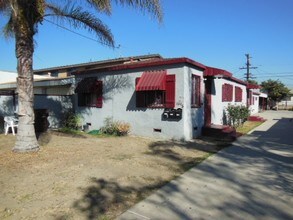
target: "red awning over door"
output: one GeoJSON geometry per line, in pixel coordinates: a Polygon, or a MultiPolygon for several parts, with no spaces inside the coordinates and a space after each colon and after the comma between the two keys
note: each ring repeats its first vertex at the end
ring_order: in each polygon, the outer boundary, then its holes
{"type": "Polygon", "coordinates": [[[136,86],[136,91],[141,91],[160,90],[166,90],[166,74],[167,76],[166,70],[162,70],[164,71],[148,71],[143,73],[136,86]]]}

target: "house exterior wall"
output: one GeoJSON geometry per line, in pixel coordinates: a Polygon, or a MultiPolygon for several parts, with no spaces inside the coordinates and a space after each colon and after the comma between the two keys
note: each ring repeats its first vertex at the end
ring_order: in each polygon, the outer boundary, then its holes
{"type": "Polygon", "coordinates": [[[74,98],[70,95],[35,95],[34,109],[46,109],[48,113],[48,116],[49,128],[59,128],[61,125],[62,120],[65,113],[72,110],[73,106],[73,102],[72,98],[74,98]]]}
{"type": "Polygon", "coordinates": [[[11,82],[15,82],[17,77],[17,73],[15,72],[1,71],[0,69],[0,84],[3,83],[11,82]]]}
{"type": "MultiPolygon", "coordinates": [[[[35,99],[34,102],[34,109],[47,109],[48,113],[49,128],[57,128],[61,126],[61,121],[65,112],[73,108],[72,96],[71,96],[73,88],[69,85],[65,85],[63,86],[49,86],[35,87],[34,90],[35,99]]],[[[0,116],[4,117],[5,116],[9,116],[17,114],[18,109],[17,94],[14,99],[13,95],[0,95],[0,116]]],[[[0,125],[1,128],[1,122],[0,125]]]]}
{"type": "Polygon", "coordinates": [[[197,70],[183,65],[164,66],[153,68],[141,69],[132,71],[128,70],[122,71],[82,75],[83,78],[97,76],[99,80],[103,81],[103,108],[87,107],[81,107],[77,106],[77,95],[75,95],[75,111],[83,116],[83,124],[89,123],[91,124],[90,129],[98,129],[104,125],[104,120],[108,118],[129,123],[131,126],[131,134],[141,136],[169,139],[176,139],[189,140],[200,135],[200,127],[204,123],[200,121],[196,122],[197,118],[203,118],[202,114],[203,110],[197,109],[192,109],[190,104],[191,100],[190,91],[191,93],[191,74],[195,74],[200,75],[202,80],[202,71],[197,70]],[[150,71],[153,70],[167,70],[167,75],[175,75],[176,79],[175,84],[175,109],[182,108],[182,119],[178,121],[162,120],[163,108],[136,108],[136,102],[135,81],[137,77],[141,77],[144,71],[150,71]],[[162,132],[155,132],[154,129],[160,129],[162,132]],[[199,127],[195,132],[193,131],[195,126],[199,127]]]}
{"type": "Polygon", "coordinates": [[[67,95],[71,95],[72,93],[72,87],[71,89],[70,85],[66,85],[68,86],[63,86],[47,87],[35,87],[34,90],[34,94],[37,95],[52,95],[56,96],[61,95],[59,96],[67,95]]]}
{"type": "Polygon", "coordinates": [[[222,125],[227,124],[227,117],[226,108],[230,105],[242,105],[246,106],[247,94],[246,90],[246,86],[230,80],[222,78],[216,78],[213,80],[212,89],[212,94],[211,99],[212,103],[211,112],[211,123],[213,124],[222,125]],[[233,86],[233,98],[231,102],[223,102],[222,99],[222,85],[226,83],[229,84],[233,86]],[[242,101],[240,102],[235,102],[235,86],[240,87],[242,90],[242,101]]]}
{"type": "Polygon", "coordinates": [[[188,137],[197,137],[201,135],[201,129],[204,125],[204,91],[204,84],[202,74],[202,72],[192,68],[188,67],[186,67],[186,72],[189,74],[184,74],[185,78],[184,80],[185,84],[183,88],[184,88],[184,99],[185,101],[184,106],[187,106],[185,107],[183,112],[186,114],[184,118],[185,118],[185,133],[186,133],[188,137]],[[200,101],[201,105],[200,106],[196,108],[192,108],[191,105],[191,81],[192,75],[194,75],[201,76],[200,81],[200,101]]]}
{"type": "Polygon", "coordinates": [[[259,112],[259,95],[255,94],[253,94],[252,97],[253,101],[250,105],[249,107],[250,113],[251,115],[255,114],[259,112]]]}

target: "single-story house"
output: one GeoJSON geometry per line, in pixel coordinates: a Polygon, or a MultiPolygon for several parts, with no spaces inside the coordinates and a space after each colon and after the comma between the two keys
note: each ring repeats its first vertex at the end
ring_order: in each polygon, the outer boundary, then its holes
{"type": "Polygon", "coordinates": [[[131,133],[135,135],[174,139],[190,140],[201,135],[201,129],[204,123],[204,91],[203,72],[206,66],[187,58],[181,58],[165,59],[158,55],[141,56],[125,58],[60,67],[54,68],[50,68],[36,71],[35,74],[56,76],[61,73],[66,76],[71,75],[75,75],[76,87],[75,85],[74,106],[75,112],[82,115],[84,125],[89,125],[91,129],[98,129],[103,126],[106,118],[111,118],[114,120],[128,122],[131,126],[131,133]]]}

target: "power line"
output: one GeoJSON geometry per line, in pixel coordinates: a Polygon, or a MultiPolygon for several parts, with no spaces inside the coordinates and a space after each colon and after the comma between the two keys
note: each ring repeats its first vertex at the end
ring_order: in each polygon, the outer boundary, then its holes
{"type": "MultiPolygon", "coordinates": [[[[258,76],[258,78],[269,77],[291,77],[289,76],[293,77],[293,74],[288,74],[290,75],[264,75],[258,76]]],[[[293,79],[293,78],[292,77],[292,79],[293,79]]]]}
{"type": "MultiPolygon", "coordinates": [[[[90,37],[79,33],[72,30],[56,23],[47,19],[44,18],[44,20],[60,28],[70,32],[84,38],[98,43],[106,46],[110,46],[113,47],[110,45],[105,43],[101,41],[90,37]]],[[[118,45],[120,46],[113,46],[116,49],[118,49],[122,46],[118,45]]]]}

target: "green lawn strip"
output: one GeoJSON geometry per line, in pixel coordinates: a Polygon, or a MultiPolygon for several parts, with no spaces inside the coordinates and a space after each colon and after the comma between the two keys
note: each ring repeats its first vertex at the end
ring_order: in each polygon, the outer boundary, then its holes
{"type": "Polygon", "coordinates": [[[238,127],[236,130],[238,133],[244,134],[247,134],[248,132],[262,124],[264,122],[256,121],[246,121],[243,125],[238,127]]]}

